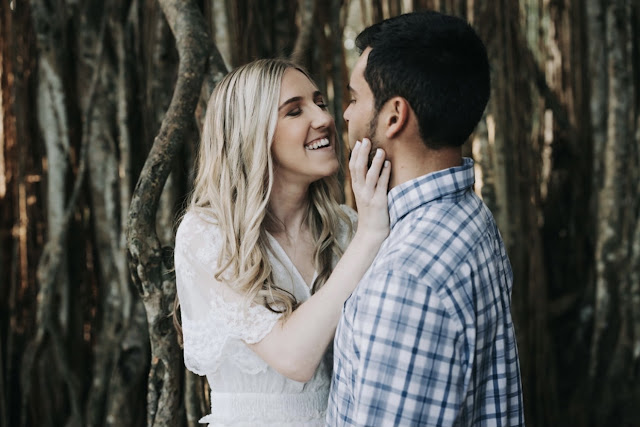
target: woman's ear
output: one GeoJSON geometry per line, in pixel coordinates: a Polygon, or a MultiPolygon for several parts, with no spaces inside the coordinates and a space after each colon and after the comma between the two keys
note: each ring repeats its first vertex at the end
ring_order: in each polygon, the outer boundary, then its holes
{"type": "Polygon", "coordinates": [[[406,99],[398,96],[388,100],[385,106],[385,128],[386,126],[385,135],[389,140],[399,136],[405,128],[409,119],[411,109],[406,99]]]}

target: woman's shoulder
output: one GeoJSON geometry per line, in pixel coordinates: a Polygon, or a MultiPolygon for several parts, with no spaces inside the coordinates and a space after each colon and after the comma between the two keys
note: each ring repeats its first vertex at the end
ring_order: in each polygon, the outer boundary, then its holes
{"type": "Polygon", "coordinates": [[[221,233],[220,228],[215,218],[210,214],[205,211],[190,210],[185,213],[178,226],[176,234],[176,248],[183,247],[192,246],[193,243],[206,241],[212,243],[219,242],[221,238],[221,233]]]}
{"type": "Polygon", "coordinates": [[[185,213],[179,223],[177,231],[177,235],[203,232],[211,233],[212,232],[219,232],[219,228],[217,220],[212,214],[202,210],[189,209],[185,213]]]}

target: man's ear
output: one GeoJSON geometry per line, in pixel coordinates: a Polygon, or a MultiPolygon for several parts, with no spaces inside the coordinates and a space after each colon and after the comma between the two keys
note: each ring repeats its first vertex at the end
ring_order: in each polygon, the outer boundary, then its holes
{"type": "Polygon", "coordinates": [[[397,138],[405,128],[410,117],[411,109],[408,102],[405,98],[398,96],[392,98],[386,103],[385,120],[385,136],[389,139],[397,138]]]}

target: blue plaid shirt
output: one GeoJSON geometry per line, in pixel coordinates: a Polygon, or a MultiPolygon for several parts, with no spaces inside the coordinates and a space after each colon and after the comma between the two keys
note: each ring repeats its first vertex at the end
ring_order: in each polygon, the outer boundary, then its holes
{"type": "Polygon", "coordinates": [[[334,343],[334,370],[326,422],[330,426],[524,426],[524,417],[518,355],[510,310],[513,275],[503,242],[491,213],[473,191],[473,160],[464,158],[463,165],[423,176],[393,188],[388,194],[391,231],[374,262],[344,306],[334,343]]]}

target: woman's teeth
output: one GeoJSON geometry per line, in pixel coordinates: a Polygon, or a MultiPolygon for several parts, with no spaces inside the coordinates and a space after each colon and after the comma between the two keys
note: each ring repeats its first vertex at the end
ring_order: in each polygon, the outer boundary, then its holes
{"type": "Polygon", "coordinates": [[[313,150],[329,146],[329,142],[328,138],[322,138],[310,144],[305,147],[306,149],[313,150]]]}

